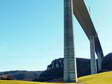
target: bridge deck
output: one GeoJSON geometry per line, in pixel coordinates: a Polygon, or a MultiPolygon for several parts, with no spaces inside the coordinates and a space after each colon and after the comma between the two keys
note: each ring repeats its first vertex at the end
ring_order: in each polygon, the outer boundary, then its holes
{"type": "Polygon", "coordinates": [[[99,39],[96,31],[93,23],[90,16],[86,6],[84,2],[84,0],[73,0],[73,12],[79,23],[87,36],[90,41],[91,36],[94,36],[95,40],[95,48],[96,54],[99,54],[100,53],[103,58],[103,52],[99,39]]]}

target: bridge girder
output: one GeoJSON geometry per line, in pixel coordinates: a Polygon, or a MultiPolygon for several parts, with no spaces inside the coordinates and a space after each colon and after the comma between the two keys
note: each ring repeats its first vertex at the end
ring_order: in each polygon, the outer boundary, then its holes
{"type": "Polygon", "coordinates": [[[99,39],[96,31],[93,23],[90,16],[86,6],[84,2],[84,0],[73,0],[73,11],[74,15],[78,21],[82,28],[89,40],[90,42],[92,35],[94,37],[95,51],[97,55],[98,59],[98,69],[100,72],[101,68],[101,64],[104,54],[103,56],[103,51],[101,46],[100,41],[99,39]]]}

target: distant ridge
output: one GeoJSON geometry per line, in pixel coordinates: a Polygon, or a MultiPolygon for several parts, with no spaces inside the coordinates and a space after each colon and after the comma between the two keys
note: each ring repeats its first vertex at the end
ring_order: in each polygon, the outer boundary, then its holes
{"type": "MultiPolygon", "coordinates": [[[[12,71],[0,72],[0,79],[2,78],[6,79],[19,80],[34,81],[52,81],[63,80],[63,58],[58,58],[60,59],[56,59],[51,62],[52,63],[47,66],[47,70],[43,71],[22,71],[16,70],[18,71],[12,71]]],[[[90,59],[77,58],[78,77],[89,75],[90,75],[90,59]]],[[[112,71],[112,53],[110,53],[104,57],[102,65],[103,65],[102,68],[102,70],[100,72],[112,71]]]]}
{"type": "MultiPolygon", "coordinates": [[[[77,84],[112,84],[112,75],[111,77],[112,72],[103,72],[105,73],[96,74],[82,77],[78,78],[78,83],[77,84]]],[[[75,84],[77,83],[70,83],[56,82],[33,82],[25,81],[11,80],[0,80],[0,84],[75,84]]]]}
{"type": "Polygon", "coordinates": [[[20,71],[16,70],[18,71],[12,71],[0,72],[0,78],[6,77],[4,78],[10,77],[12,77],[8,79],[19,80],[32,81],[36,78],[37,78],[37,80],[40,75],[42,71],[20,71]]]}

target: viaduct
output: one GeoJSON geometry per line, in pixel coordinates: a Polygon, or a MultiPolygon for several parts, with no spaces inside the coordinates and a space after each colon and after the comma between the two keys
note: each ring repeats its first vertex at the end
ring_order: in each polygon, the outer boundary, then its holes
{"type": "Polygon", "coordinates": [[[77,72],[76,59],[74,51],[74,41],[73,37],[74,39],[73,30],[73,21],[72,23],[73,18],[72,16],[74,15],[78,21],[80,25],[85,33],[90,43],[90,52],[91,62],[90,60],[91,66],[91,74],[95,74],[96,73],[102,69],[102,61],[104,54],[103,56],[103,51],[101,45],[96,31],[93,23],[90,16],[86,6],[84,2],[84,0],[64,0],[64,78],[63,78],[65,82],[69,82],[76,81],[77,83],[77,72]],[[95,52],[96,53],[98,60],[98,64],[97,64],[95,56],[95,52]]]}

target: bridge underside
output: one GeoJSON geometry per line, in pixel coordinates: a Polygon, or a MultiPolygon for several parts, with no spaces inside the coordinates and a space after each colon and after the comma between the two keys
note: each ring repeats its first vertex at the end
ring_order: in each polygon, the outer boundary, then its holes
{"type": "Polygon", "coordinates": [[[90,41],[91,41],[91,37],[94,37],[95,53],[96,52],[98,59],[98,69],[100,72],[101,68],[101,64],[104,54],[103,56],[103,51],[101,45],[96,31],[90,16],[88,12],[87,8],[84,2],[84,0],[73,0],[73,11],[74,15],[77,19],[82,28],[90,41]]]}
{"type": "MultiPolygon", "coordinates": [[[[90,48],[91,64],[91,72],[92,74],[97,73],[97,65],[95,56],[95,52],[96,52],[98,59],[98,70],[100,71],[102,67],[102,63],[103,55],[103,50],[102,50],[100,42],[96,31],[89,14],[85,4],[84,1],[85,0],[73,0],[73,11],[74,14],[81,26],[88,38],[90,42],[90,48]]],[[[77,74],[76,70],[77,70],[75,57],[74,50],[74,45],[73,32],[72,15],[72,4],[71,2],[72,0],[64,0],[64,81],[67,82],[77,81],[77,74]],[[74,79],[75,77],[75,81],[74,79]]]]}

